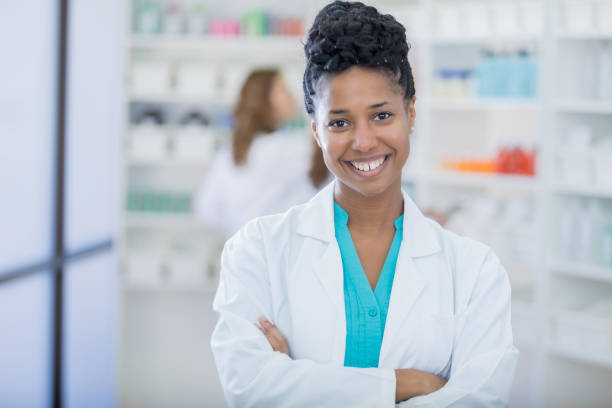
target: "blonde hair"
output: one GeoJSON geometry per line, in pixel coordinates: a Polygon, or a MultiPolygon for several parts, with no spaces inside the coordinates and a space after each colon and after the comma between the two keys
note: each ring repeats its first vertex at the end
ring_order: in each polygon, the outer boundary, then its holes
{"type": "MultiPolygon", "coordinates": [[[[247,161],[248,153],[253,142],[259,133],[270,133],[276,130],[278,125],[275,120],[270,101],[270,95],[274,82],[281,73],[276,69],[260,69],[251,72],[242,86],[239,99],[234,110],[235,126],[232,136],[232,149],[233,159],[236,166],[244,165],[247,161]]],[[[313,149],[311,157],[311,165],[308,175],[313,187],[320,188],[330,175],[323,159],[322,151],[313,140],[313,149]]]]}
{"type": "Polygon", "coordinates": [[[242,86],[239,99],[234,110],[235,126],[232,137],[232,147],[234,163],[238,166],[246,164],[249,150],[258,133],[270,133],[276,130],[278,125],[275,121],[275,115],[271,113],[270,95],[275,79],[279,76],[280,72],[276,69],[262,69],[251,72],[242,86]]]}

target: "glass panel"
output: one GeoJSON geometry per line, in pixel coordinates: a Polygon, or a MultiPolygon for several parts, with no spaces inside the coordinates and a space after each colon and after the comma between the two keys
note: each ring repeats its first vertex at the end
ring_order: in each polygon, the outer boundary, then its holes
{"type": "Polygon", "coordinates": [[[52,339],[52,274],[45,271],[0,285],[0,370],[0,407],[51,407],[52,339]]]}
{"type": "Polygon", "coordinates": [[[69,86],[67,136],[67,159],[66,246],[69,251],[106,239],[114,235],[119,205],[117,200],[119,139],[123,126],[122,118],[123,40],[124,35],[122,17],[126,4],[119,0],[77,0],[70,3],[71,8],[69,37],[69,86]]]}
{"type": "Polygon", "coordinates": [[[55,119],[56,77],[56,58],[57,2],[45,0],[29,0],[25,1],[0,1],[0,47],[2,53],[0,68],[0,138],[2,145],[0,149],[0,241],[0,271],[39,261],[49,256],[52,246],[51,221],[53,199],[52,192],[55,119]]]}
{"type": "Polygon", "coordinates": [[[65,269],[64,338],[64,402],[66,407],[112,407],[117,405],[116,378],[117,324],[118,302],[118,265],[114,253],[106,252],[90,258],[69,263],[65,269]]]}

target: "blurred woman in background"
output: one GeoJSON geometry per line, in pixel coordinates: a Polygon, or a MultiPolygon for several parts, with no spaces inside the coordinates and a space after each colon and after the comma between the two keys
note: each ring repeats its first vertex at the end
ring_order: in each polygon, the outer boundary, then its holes
{"type": "Polygon", "coordinates": [[[230,146],[224,146],[218,153],[195,201],[195,212],[198,219],[208,226],[218,230],[227,238],[252,218],[284,211],[292,206],[309,200],[329,177],[319,149],[313,150],[309,137],[299,137],[281,129],[283,124],[295,117],[297,111],[294,99],[285,82],[283,75],[276,69],[261,69],[252,72],[245,81],[234,111],[235,125],[230,146]]]}

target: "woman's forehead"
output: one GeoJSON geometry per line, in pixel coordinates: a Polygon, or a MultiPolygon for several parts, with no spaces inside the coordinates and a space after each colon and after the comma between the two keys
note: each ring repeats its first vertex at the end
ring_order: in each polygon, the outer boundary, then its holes
{"type": "Polygon", "coordinates": [[[335,75],[326,75],[322,77],[317,85],[318,102],[323,102],[328,105],[331,104],[349,104],[353,105],[379,103],[378,99],[393,100],[401,100],[403,96],[399,84],[394,83],[390,75],[380,70],[370,69],[355,66],[335,75]]]}

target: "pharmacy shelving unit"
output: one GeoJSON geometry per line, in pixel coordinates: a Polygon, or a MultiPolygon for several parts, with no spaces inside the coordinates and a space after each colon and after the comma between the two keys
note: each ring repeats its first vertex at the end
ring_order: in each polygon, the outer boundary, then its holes
{"type": "MultiPolygon", "coordinates": [[[[239,66],[242,74],[251,67],[277,64],[283,66],[299,66],[302,60],[300,37],[267,36],[255,37],[220,37],[170,36],[160,34],[156,35],[130,35],[128,55],[128,73],[133,73],[134,67],[143,62],[166,66],[167,82],[172,83],[171,77],[181,64],[198,64],[209,69],[217,78],[209,83],[213,86],[224,80],[241,82],[242,77],[223,78],[223,72],[239,66]]],[[[147,186],[155,186],[156,182],[163,180],[166,186],[185,185],[185,179],[190,179],[190,183],[185,188],[192,198],[210,163],[210,157],[176,157],[167,151],[150,155],[136,154],[126,149],[124,170],[126,183],[125,197],[131,187],[141,181],[147,186]]],[[[234,92],[223,92],[223,85],[215,91],[207,94],[186,93],[169,86],[147,90],[145,86],[135,86],[131,80],[127,86],[126,101],[129,109],[134,110],[134,104],[146,107],[151,106],[171,110],[206,112],[211,109],[229,111],[235,97],[236,84],[232,83],[226,86],[233,87],[234,92]]],[[[123,211],[123,245],[125,258],[129,258],[134,251],[129,248],[131,232],[149,230],[151,236],[158,235],[165,237],[169,230],[190,230],[205,235],[212,233],[199,224],[191,213],[178,214],[149,212],[123,211]]],[[[228,137],[228,131],[221,127],[210,126],[207,132],[214,137],[217,145],[228,137]]],[[[170,124],[160,127],[159,131],[167,137],[172,138],[173,133],[178,131],[179,126],[170,124]]],[[[147,286],[163,288],[163,283],[155,272],[147,286]],[[158,286],[152,283],[157,280],[158,286]]],[[[126,146],[130,145],[133,126],[130,122],[127,126],[126,146]]],[[[201,283],[203,289],[214,290],[214,281],[201,283]]],[[[126,269],[126,277],[129,281],[130,271],[126,269]]],[[[192,290],[191,285],[187,285],[185,290],[192,290]]]]}
{"type": "Polygon", "coordinates": [[[546,363],[547,382],[544,391],[549,405],[562,404],[565,395],[556,395],[555,391],[569,384],[574,384],[573,390],[593,404],[611,400],[612,396],[609,385],[612,381],[612,263],[602,258],[602,246],[607,245],[605,233],[599,232],[603,225],[612,225],[612,188],[610,166],[606,170],[606,163],[612,163],[612,151],[604,147],[612,142],[612,21],[609,14],[612,10],[612,2],[600,2],[602,9],[591,14],[576,12],[572,7],[584,7],[575,2],[550,1],[552,22],[551,29],[549,71],[550,105],[545,143],[547,150],[545,159],[548,172],[548,205],[551,209],[546,220],[548,239],[547,262],[544,299],[545,307],[547,356],[546,363]],[[596,21],[589,25],[585,20],[596,21]]]}
{"type": "MultiPolygon", "coordinates": [[[[595,405],[612,399],[612,354],[594,353],[589,342],[563,333],[594,333],[597,339],[606,339],[606,319],[589,319],[562,307],[566,301],[612,298],[612,268],[569,258],[558,248],[560,212],[570,200],[594,200],[612,210],[612,188],[590,183],[568,183],[560,175],[558,167],[559,146],[566,141],[567,128],[579,122],[593,125],[599,139],[607,138],[602,129],[612,129],[612,98],[596,100],[573,89],[574,94],[558,92],[569,83],[578,82],[564,77],[563,67],[568,65],[566,50],[594,47],[612,42],[612,35],[594,31],[581,31],[567,22],[567,9],[580,18],[580,4],[595,4],[586,0],[464,0],[422,0],[404,1],[382,0],[374,3],[377,7],[394,15],[407,26],[412,48],[410,54],[417,82],[417,120],[411,148],[411,157],[405,169],[403,182],[423,209],[449,210],[457,200],[464,203],[485,198],[501,203],[515,199],[527,204],[532,216],[527,221],[504,227],[504,234],[513,236],[520,248],[505,248],[494,234],[482,239],[494,248],[507,268],[513,287],[512,307],[514,335],[521,355],[510,406],[522,407],[595,405]],[[472,62],[481,48],[514,49],[518,47],[534,50],[538,67],[537,98],[513,98],[443,97],[436,93],[435,71],[447,62],[466,57],[472,62]],[[466,173],[443,169],[441,162],[454,153],[476,152],[490,155],[497,140],[506,143],[525,143],[538,147],[536,177],[466,173]],[[520,29],[509,27],[500,19],[515,7],[523,10],[515,16],[522,21],[520,29]],[[490,18],[495,22],[485,28],[482,22],[490,18]],[[479,23],[469,19],[475,16],[484,20],[479,23]]],[[[276,37],[232,38],[206,37],[146,36],[130,34],[127,55],[128,72],[141,59],[152,59],[173,64],[191,58],[215,62],[223,74],[235,63],[248,60],[257,65],[280,60],[295,66],[301,63],[300,46],[295,47],[296,38],[276,37]]],[[[173,217],[166,214],[124,214],[121,244],[123,261],[136,250],[128,245],[132,236],[145,238],[155,234],[165,237],[206,233],[188,213],[173,217]]],[[[230,94],[192,96],[170,90],[150,92],[127,85],[125,105],[129,108],[134,104],[158,104],[178,109],[190,107],[230,106],[230,94]]],[[[167,158],[135,158],[126,153],[123,167],[126,190],[132,175],[160,171],[178,174],[206,172],[206,163],[167,158]]],[[[200,294],[211,291],[214,281],[207,286],[149,285],[145,279],[141,284],[128,286],[130,293],[200,294]]],[[[590,13],[593,20],[607,14],[590,13]]],[[[126,140],[131,126],[126,123],[126,140]]],[[[221,127],[217,137],[225,137],[221,127]]]]}
{"type": "MultiPolygon", "coordinates": [[[[122,336],[120,344],[120,405],[135,406],[170,406],[220,404],[222,399],[208,345],[213,316],[210,303],[217,285],[219,256],[224,237],[199,223],[186,200],[191,202],[209,170],[215,150],[229,140],[231,124],[230,112],[246,74],[253,68],[275,66],[281,68],[299,104],[301,92],[298,75],[303,69],[303,42],[299,36],[234,36],[147,34],[136,34],[133,29],[132,8],[136,2],[128,3],[130,25],[127,29],[125,104],[127,114],[122,165],[123,185],[119,247],[122,276],[122,336]],[[152,110],[162,112],[163,125],[134,126],[136,119],[152,110]],[[185,127],[179,122],[190,113],[199,113],[211,122],[206,126],[185,127]],[[180,154],[179,143],[184,143],[180,154]]],[[[159,1],[164,8],[170,2],[159,1]]],[[[297,134],[306,130],[296,129],[297,134]]]]}
{"type": "MultiPolygon", "coordinates": [[[[603,11],[607,2],[548,0],[526,2],[514,1],[467,1],[423,0],[409,5],[403,14],[414,44],[411,52],[417,78],[417,130],[413,141],[412,158],[405,170],[404,178],[421,207],[448,209],[449,203],[469,196],[507,199],[517,197],[529,200],[533,210],[530,234],[523,234],[523,224],[515,227],[517,235],[531,246],[531,257],[521,259],[481,237],[497,251],[508,270],[513,287],[512,311],[515,340],[522,353],[510,406],[559,406],[585,403],[596,406],[612,399],[609,386],[612,382],[612,353],[595,352],[595,345],[607,341],[612,352],[612,311],[604,318],[590,318],[574,311],[561,309],[561,305],[582,297],[587,299],[612,299],[612,267],[569,259],[558,247],[560,212],[568,200],[596,200],[612,211],[612,186],[595,185],[591,178],[585,183],[566,183],[559,173],[557,157],[568,126],[579,120],[594,125],[600,139],[612,138],[612,97],[597,100],[581,94],[569,95],[558,91],[577,78],[563,77],[567,49],[611,43],[611,34],[596,31],[598,14],[593,11],[598,3],[603,11]],[[435,73],[441,59],[456,60],[482,47],[504,49],[523,46],[535,51],[539,73],[537,97],[532,99],[460,97],[446,98],[436,94],[435,73]],[[495,132],[501,126],[516,127],[529,116],[529,127],[518,126],[520,132],[531,132],[531,140],[538,150],[536,177],[466,173],[443,169],[439,161],[448,153],[446,144],[460,152],[472,132],[495,132]],[[504,31],[503,24],[492,24],[484,34],[464,25],[472,12],[493,19],[517,6],[526,7],[520,15],[529,19],[529,30],[504,31]],[[593,18],[594,23],[583,25],[593,31],[581,32],[565,20],[593,18]],[[592,344],[571,332],[596,337],[592,344]],[[580,14],[585,4],[592,12],[580,14]],[[456,32],[448,33],[448,27],[456,27],[456,32]],[[458,21],[451,21],[453,11],[458,21]],[[504,115],[512,121],[503,122],[504,115]]],[[[486,145],[487,139],[480,138],[475,144],[486,145]]],[[[583,59],[572,54],[577,62],[583,59]]],[[[612,163],[612,153],[606,158],[612,163]]]]}

